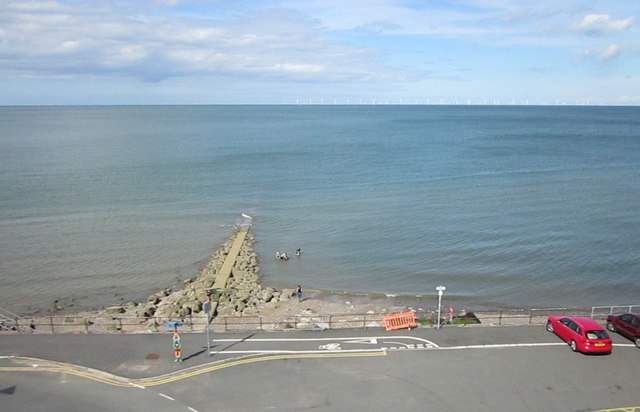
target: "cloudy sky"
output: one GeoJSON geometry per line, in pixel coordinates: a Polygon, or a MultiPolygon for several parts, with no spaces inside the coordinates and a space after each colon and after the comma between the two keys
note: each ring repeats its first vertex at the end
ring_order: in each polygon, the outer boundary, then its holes
{"type": "Polygon", "coordinates": [[[446,103],[451,104],[640,104],[640,0],[239,0],[0,0],[0,104],[296,104],[446,103]]]}

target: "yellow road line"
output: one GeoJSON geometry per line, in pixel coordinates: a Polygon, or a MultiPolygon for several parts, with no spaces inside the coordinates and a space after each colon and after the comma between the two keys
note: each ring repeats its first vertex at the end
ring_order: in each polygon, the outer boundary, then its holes
{"type": "Polygon", "coordinates": [[[129,379],[98,370],[71,364],[34,358],[27,358],[15,357],[14,360],[36,362],[43,365],[27,366],[18,366],[0,367],[0,372],[43,372],[66,373],[114,386],[125,387],[146,387],[162,385],[210,372],[251,363],[287,359],[311,359],[315,358],[360,357],[387,356],[386,351],[374,351],[370,352],[346,353],[287,354],[248,358],[220,363],[213,365],[209,364],[197,366],[181,371],[155,377],[135,379],[129,379]]]}
{"type": "Polygon", "coordinates": [[[0,367],[0,372],[43,372],[66,373],[96,381],[102,383],[108,384],[113,386],[130,387],[130,385],[116,380],[98,376],[89,372],[84,372],[71,367],[67,368],[53,367],[39,367],[0,367]]]}
{"type": "Polygon", "coordinates": [[[287,354],[266,356],[254,358],[247,358],[215,365],[208,366],[190,371],[183,372],[175,375],[166,375],[163,377],[147,378],[139,379],[136,383],[143,386],[153,386],[160,385],[202,374],[231,367],[252,363],[276,360],[285,359],[301,359],[324,358],[347,357],[361,357],[386,356],[386,351],[374,351],[372,352],[348,353],[327,353],[305,354],[287,354]]]}

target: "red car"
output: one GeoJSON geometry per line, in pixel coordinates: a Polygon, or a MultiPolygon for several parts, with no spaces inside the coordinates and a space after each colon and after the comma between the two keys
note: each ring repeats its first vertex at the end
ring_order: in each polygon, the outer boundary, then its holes
{"type": "Polygon", "coordinates": [[[609,315],[607,318],[607,329],[612,332],[616,332],[634,341],[636,347],[640,348],[640,315],[628,313],[627,314],[617,315],[609,315]]]}
{"type": "Polygon", "coordinates": [[[604,328],[598,323],[590,318],[571,316],[553,316],[549,317],[546,327],[549,332],[553,332],[563,340],[568,343],[573,351],[577,351],[585,353],[610,353],[613,348],[611,339],[604,328]]]}

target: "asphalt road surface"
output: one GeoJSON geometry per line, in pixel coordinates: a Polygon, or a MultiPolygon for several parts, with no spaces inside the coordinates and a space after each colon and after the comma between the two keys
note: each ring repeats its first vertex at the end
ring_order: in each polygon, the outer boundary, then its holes
{"type": "Polygon", "coordinates": [[[212,334],[208,345],[204,334],[181,334],[184,362],[174,363],[171,335],[0,335],[0,411],[46,410],[51,411],[136,411],[140,410],[202,412],[211,411],[577,411],[620,410],[640,405],[640,351],[630,341],[614,334],[614,352],[608,356],[590,356],[574,353],[554,335],[538,327],[446,327],[440,330],[425,328],[387,332],[380,329],[248,334],[212,334]]]}

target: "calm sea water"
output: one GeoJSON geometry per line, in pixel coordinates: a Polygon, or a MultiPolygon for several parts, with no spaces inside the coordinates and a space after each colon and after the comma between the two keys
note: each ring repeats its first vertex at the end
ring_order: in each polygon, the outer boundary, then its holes
{"type": "Polygon", "coordinates": [[[640,107],[302,106],[145,106],[133,107],[0,107],[0,307],[20,313],[48,309],[55,298],[71,303],[78,309],[141,298],[196,274],[214,250],[231,235],[241,213],[252,214],[263,278],[266,285],[374,293],[422,295],[431,303],[437,285],[448,286],[445,298],[467,307],[534,307],[640,303],[640,107]],[[293,258],[287,262],[274,260],[276,250],[288,252],[293,258]],[[292,256],[297,247],[304,249],[302,258],[292,256]]]}

